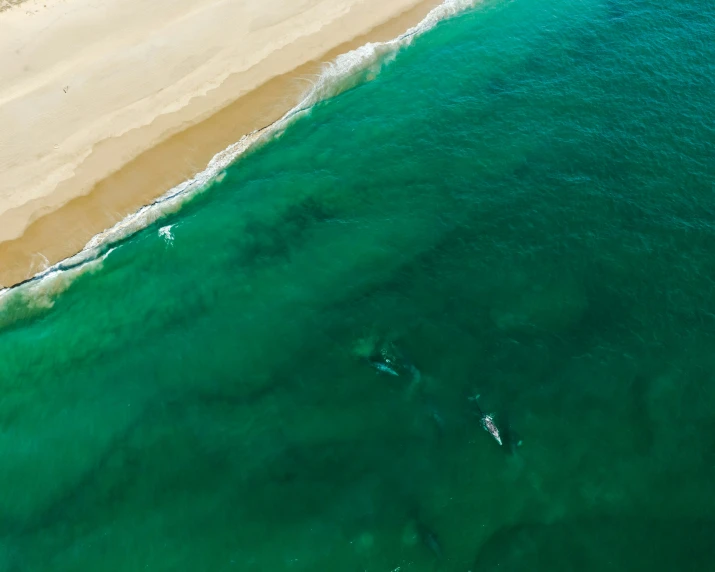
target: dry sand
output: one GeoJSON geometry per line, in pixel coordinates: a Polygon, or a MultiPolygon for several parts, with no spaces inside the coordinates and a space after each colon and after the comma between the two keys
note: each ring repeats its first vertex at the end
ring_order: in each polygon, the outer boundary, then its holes
{"type": "Polygon", "coordinates": [[[145,3],[126,0],[29,0],[9,7],[9,0],[0,0],[0,245],[0,285],[9,286],[80,250],[93,236],[205,168],[210,158],[246,133],[273,122],[296,103],[324,62],[365,42],[393,38],[422,19],[438,0],[154,0],[145,3]]]}

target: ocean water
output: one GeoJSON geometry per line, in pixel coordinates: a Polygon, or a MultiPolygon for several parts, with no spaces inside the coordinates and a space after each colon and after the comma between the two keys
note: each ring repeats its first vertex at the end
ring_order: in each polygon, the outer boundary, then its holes
{"type": "Polygon", "coordinates": [[[252,146],[209,185],[138,232],[101,246],[93,260],[3,293],[0,305],[0,571],[430,571],[715,570],[715,4],[704,0],[511,0],[489,0],[442,21],[398,49],[386,49],[330,84],[331,94],[252,146]],[[501,444],[484,427],[490,413],[501,444]]]}

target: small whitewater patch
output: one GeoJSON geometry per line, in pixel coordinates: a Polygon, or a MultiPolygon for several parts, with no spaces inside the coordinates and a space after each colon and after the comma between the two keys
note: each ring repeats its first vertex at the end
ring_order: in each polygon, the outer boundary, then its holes
{"type": "Polygon", "coordinates": [[[158,232],[159,236],[164,239],[167,245],[173,245],[174,237],[171,230],[174,225],[166,225],[168,226],[161,227],[158,232]]]}

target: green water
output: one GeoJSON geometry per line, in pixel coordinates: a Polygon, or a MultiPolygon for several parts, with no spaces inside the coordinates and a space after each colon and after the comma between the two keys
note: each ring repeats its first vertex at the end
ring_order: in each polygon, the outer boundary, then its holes
{"type": "Polygon", "coordinates": [[[119,244],[89,270],[6,293],[0,321],[0,563],[2,571],[258,571],[715,570],[715,6],[706,0],[583,0],[515,0],[489,3],[438,24],[378,71],[374,67],[350,80],[356,86],[325,102],[227,169],[224,178],[178,211],[119,244]],[[396,376],[373,368],[381,348],[391,352],[396,376]],[[480,411],[494,414],[502,446],[480,424],[480,411]],[[158,232],[169,224],[173,242],[158,232]]]}

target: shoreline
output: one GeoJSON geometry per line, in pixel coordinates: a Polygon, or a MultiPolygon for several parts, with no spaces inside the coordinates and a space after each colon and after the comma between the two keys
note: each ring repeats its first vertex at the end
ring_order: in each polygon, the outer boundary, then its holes
{"type": "MultiPolygon", "coordinates": [[[[91,238],[160,197],[169,190],[204,170],[212,158],[245,135],[275,122],[296,105],[324,64],[337,56],[370,42],[391,40],[423,20],[430,10],[443,2],[435,0],[419,0],[406,9],[347,41],[343,41],[326,51],[318,38],[311,36],[298,40],[312,45],[296,47],[294,43],[269,55],[257,68],[289,69],[263,82],[256,81],[262,70],[250,68],[244,73],[231,75],[214,90],[186,106],[199,105],[206,107],[207,99],[220,102],[228,97],[231,103],[203,113],[193,110],[199,119],[193,123],[181,122],[186,108],[160,116],[148,126],[129,131],[125,136],[100,142],[71,178],[61,183],[51,195],[60,205],[54,209],[50,201],[32,201],[0,214],[0,232],[8,227],[8,221],[30,221],[18,236],[0,243],[0,287],[8,287],[26,281],[39,272],[80,252],[91,238]],[[111,158],[121,157],[128,141],[137,145],[151,141],[150,145],[134,156],[122,161],[107,176],[100,176],[111,158]],[[292,53],[301,49],[320,54],[292,68],[292,53]],[[230,94],[240,92],[241,85],[250,84],[252,78],[258,86],[231,100],[230,94]],[[150,131],[163,134],[158,141],[150,139],[150,131]]],[[[344,22],[340,19],[322,29],[327,36],[336,37],[330,26],[344,27],[344,22]]]]}

